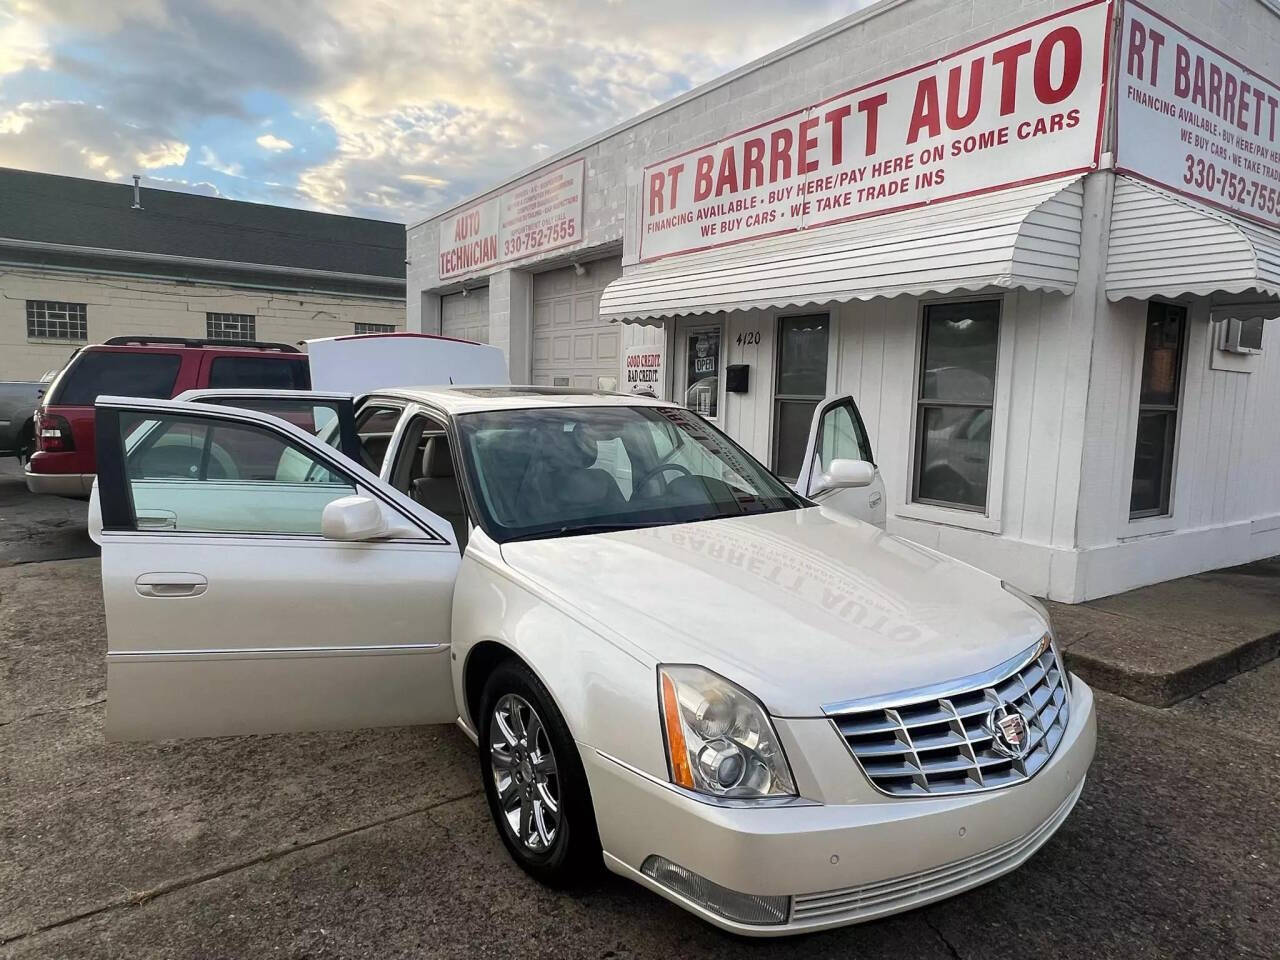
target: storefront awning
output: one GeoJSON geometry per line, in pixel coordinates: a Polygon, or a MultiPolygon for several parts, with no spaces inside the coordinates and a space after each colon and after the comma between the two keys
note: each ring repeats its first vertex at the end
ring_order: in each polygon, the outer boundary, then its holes
{"type": "Polygon", "coordinates": [[[605,288],[600,305],[600,317],[654,323],[666,317],[745,309],[772,308],[997,287],[1072,292],[1077,281],[1083,192],[1079,179],[1069,177],[978,196],[663,260],[632,269],[605,288]]]}
{"type": "Polygon", "coordinates": [[[1116,181],[1113,199],[1106,284],[1108,298],[1114,301],[1129,298],[1147,299],[1153,296],[1177,297],[1191,295],[1258,293],[1268,297],[1280,297],[1280,232],[1186,199],[1121,175],[1116,181]]]}

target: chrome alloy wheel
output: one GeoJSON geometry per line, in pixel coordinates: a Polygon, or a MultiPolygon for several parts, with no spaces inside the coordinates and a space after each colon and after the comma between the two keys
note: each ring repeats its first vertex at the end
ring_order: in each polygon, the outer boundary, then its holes
{"type": "Polygon", "coordinates": [[[491,771],[501,813],[512,836],[528,851],[540,854],[550,850],[560,825],[560,785],[555,759],[544,725],[532,705],[519,695],[507,693],[494,706],[490,728],[490,751],[491,771]]]}

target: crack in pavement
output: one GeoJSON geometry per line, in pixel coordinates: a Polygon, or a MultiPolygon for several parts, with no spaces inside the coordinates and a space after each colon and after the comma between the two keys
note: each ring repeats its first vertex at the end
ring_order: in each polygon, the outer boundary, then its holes
{"type": "Polygon", "coordinates": [[[949,956],[956,960],[963,960],[958,950],[948,939],[942,932],[940,928],[934,923],[924,911],[920,911],[920,917],[923,922],[935,935],[948,952],[949,956]]]}
{"type": "Polygon", "coordinates": [[[6,937],[0,937],[0,948],[37,935],[126,907],[137,906],[162,897],[260,865],[276,861],[295,853],[310,849],[421,814],[429,814],[431,810],[482,794],[484,789],[476,789],[465,793],[411,809],[309,841],[277,847],[251,858],[218,867],[196,875],[160,884],[148,890],[131,891],[124,887],[129,896],[115,898],[100,905],[6,937]]]}

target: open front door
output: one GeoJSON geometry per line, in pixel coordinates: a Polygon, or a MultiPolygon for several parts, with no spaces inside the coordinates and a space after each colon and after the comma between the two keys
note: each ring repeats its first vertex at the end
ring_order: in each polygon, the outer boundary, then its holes
{"type": "Polygon", "coordinates": [[[884,487],[862,419],[852,395],[846,395],[825,399],[814,411],[801,470],[795,486],[798,492],[820,504],[873,524],[883,529],[886,523],[884,487]],[[869,482],[846,486],[841,481],[839,468],[833,470],[832,465],[837,460],[849,462],[864,462],[870,469],[863,472],[870,477],[869,482]]]}
{"type": "Polygon", "coordinates": [[[107,736],[112,739],[152,739],[449,722],[456,718],[449,657],[452,596],[460,558],[451,527],[310,433],[272,415],[216,404],[103,397],[97,402],[98,478],[91,531],[102,547],[102,573],[108,632],[107,736]]]}

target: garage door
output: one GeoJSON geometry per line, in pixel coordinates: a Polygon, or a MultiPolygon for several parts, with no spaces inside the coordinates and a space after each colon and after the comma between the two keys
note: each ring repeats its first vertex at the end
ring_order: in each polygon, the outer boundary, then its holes
{"type": "Polygon", "coordinates": [[[445,336],[485,343],[489,343],[489,293],[487,287],[468,292],[465,297],[460,294],[451,294],[441,298],[441,333],[445,336]]]}
{"type": "Polygon", "coordinates": [[[588,389],[615,389],[619,371],[620,325],[599,321],[600,295],[607,285],[621,274],[620,257],[583,264],[587,271],[580,277],[572,267],[536,274],[533,279],[533,329],[532,376],[534,384],[578,387],[588,389]]]}

